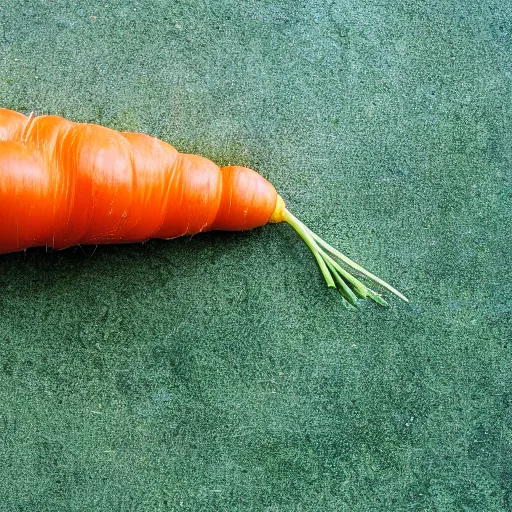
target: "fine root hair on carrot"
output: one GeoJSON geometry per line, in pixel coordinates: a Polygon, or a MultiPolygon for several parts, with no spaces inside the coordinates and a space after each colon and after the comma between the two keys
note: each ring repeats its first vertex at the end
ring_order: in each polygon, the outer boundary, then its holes
{"type": "Polygon", "coordinates": [[[338,260],[363,275],[371,281],[386,289],[404,301],[409,302],[405,296],[386,282],[374,275],[330,245],[312,231],[285,208],[283,215],[283,220],[293,227],[311,250],[319,266],[328,287],[338,289],[342,296],[344,305],[350,309],[357,309],[359,298],[369,298],[383,306],[389,305],[378,293],[371,289],[341,266],[338,260]]]}

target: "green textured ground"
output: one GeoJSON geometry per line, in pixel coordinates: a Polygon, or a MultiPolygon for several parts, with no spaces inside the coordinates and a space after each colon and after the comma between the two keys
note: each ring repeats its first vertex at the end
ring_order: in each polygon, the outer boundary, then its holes
{"type": "Polygon", "coordinates": [[[210,234],[174,241],[49,253],[40,250],[0,257],[0,511],[161,511],[165,510],[292,511],[512,511],[512,212],[512,7],[504,0],[367,2],[363,0],[305,1],[9,1],[0,4],[0,105],[27,113],[50,113],[159,136],[184,152],[197,152],[221,164],[236,163],[254,167],[275,184],[294,213],[324,237],[411,297],[411,306],[394,301],[390,310],[364,303],[357,314],[344,310],[335,292],[327,290],[308,250],[291,228],[279,224],[243,234],[210,234]]]}

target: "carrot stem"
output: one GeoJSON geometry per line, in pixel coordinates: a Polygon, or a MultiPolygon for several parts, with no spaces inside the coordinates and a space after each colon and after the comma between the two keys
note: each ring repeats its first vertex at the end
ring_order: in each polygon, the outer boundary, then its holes
{"type": "Polygon", "coordinates": [[[407,298],[393,287],[381,279],[371,273],[334,248],[313,232],[285,208],[283,216],[283,220],[293,227],[305,242],[313,253],[324,277],[329,287],[337,287],[349,305],[353,307],[357,307],[357,298],[370,298],[379,304],[385,306],[387,305],[386,301],[377,293],[369,288],[341,266],[334,258],[337,258],[352,268],[399,297],[406,302],[409,302],[407,298]]]}
{"type": "MultiPolygon", "coordinates": [[[[294,228],[308,246],[312,252],[315,258],[326,281],[328,287],[332,288],[336,288],[336,285],[324,259],[322,258],[321,253],[322,252],[315,241],[308,232],[306,226],[299,222],[294,228]]],[[[286,214],[287,210],[285,210],[285,221],[286,219],[286,214]]]]}

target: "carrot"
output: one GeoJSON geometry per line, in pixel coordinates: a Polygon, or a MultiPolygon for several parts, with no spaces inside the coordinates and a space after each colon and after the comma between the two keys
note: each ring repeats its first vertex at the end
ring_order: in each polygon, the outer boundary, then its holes
{"type": "Polygon", "coordinates": [[[294,228],[313,252],[328,286],[339,289],[346,305],[356,307],[358,298],[368,297],[381,304],[387,304],[381,297],[342,267],[340,261],[407,301],[403,295],[388,284],[371,274],[325,242],[289,212],[273,185],[255,171],[239,166],[219,167],[209,160],[200,156],[180,153],[172,146],[154,137],[137,133],[119,132],[98,125],[75,123],[57,116],[28,117],[13,111],[0,109],[0,254],[18,251],[38,245],[61,249],[79,244],[96,244],[138,242],[153,238],[170,238],[212,230],[247,230],[270,223],[285,221],[294,228]]]}

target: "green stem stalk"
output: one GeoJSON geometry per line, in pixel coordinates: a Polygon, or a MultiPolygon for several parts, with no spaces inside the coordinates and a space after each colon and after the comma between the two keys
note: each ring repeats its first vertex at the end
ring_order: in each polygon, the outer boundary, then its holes
{"type": "Polygon", "coordinates": [[[346,300],[351,306],[357,307],[357,297],[365,298],[368,297],[382,305],[388,305],[380,295],[370,289],[341,266],[334,258],[337,258],[350,267],[364,275],[371,280],[397,296],[406,302],[409,302],[407,298],[393,287],[381,279],[371,273],[334,248],[313,232],[286,209],[285,210],[282,219],[294,228],[311,250],[329,287],[333,288],[338,287],[340,292],[346,300]]]}

